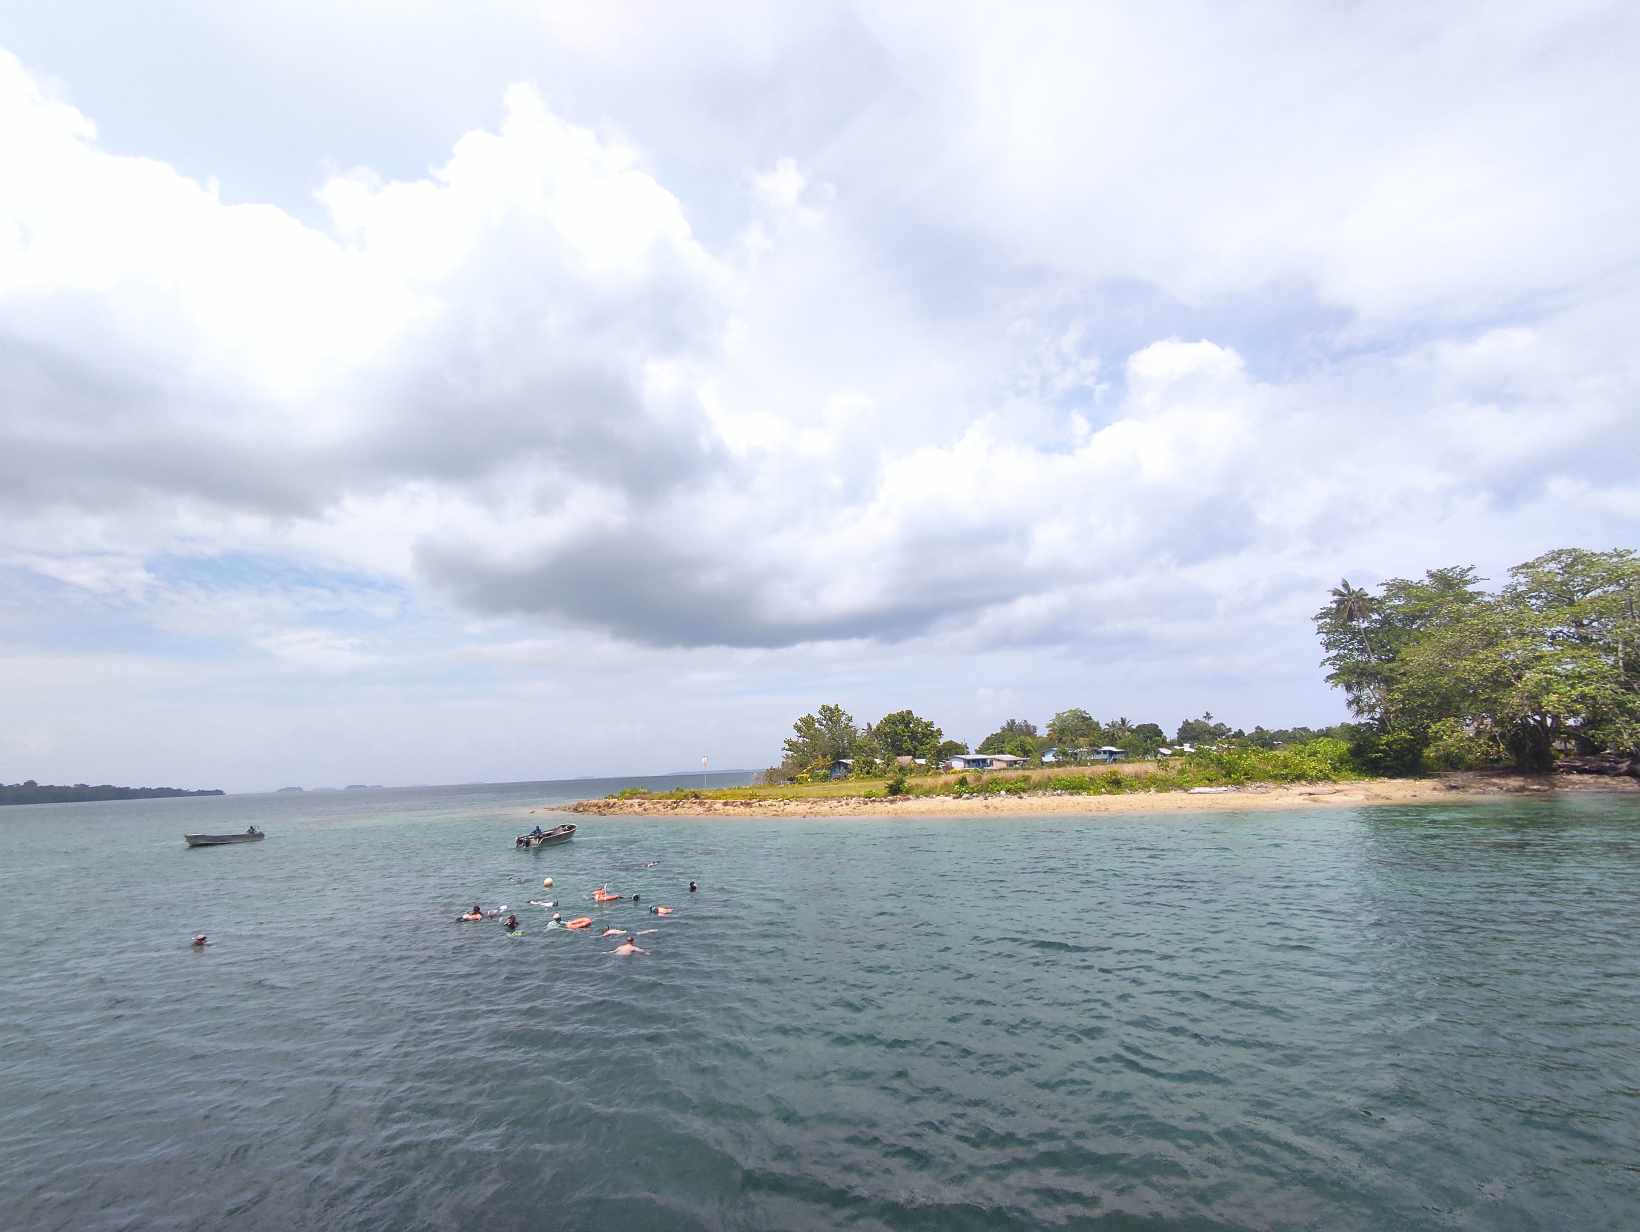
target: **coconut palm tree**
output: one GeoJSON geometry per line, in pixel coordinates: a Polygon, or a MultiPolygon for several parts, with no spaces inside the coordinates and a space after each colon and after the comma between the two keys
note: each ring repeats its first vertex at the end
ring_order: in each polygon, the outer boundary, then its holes
{"type": "Polygon", "coordinates": [[[1374,603],[1373,597],[1367,589],[1353,587],[1346,579],[1341,579],[1340,585],[1331,589],[1330,593],[1332,601],[1330,607],[1333,617],[1341,623],[1355,625],[1363,624],[1371,614],[1374,603]]]}

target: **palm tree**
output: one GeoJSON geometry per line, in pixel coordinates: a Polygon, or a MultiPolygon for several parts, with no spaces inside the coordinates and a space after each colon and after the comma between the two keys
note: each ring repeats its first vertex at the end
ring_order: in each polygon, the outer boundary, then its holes
{"type": "Polygon", "coordinates": [[[1367,589],[1353,587],[1346,579],[1341,579],[1340,585],[1330,590],[1332,601],[1330,606],[1333,617],[1341,623],[1355,625],[1363,624],[1371,613],[1374,603],[1373,597],[1367,589]]]}

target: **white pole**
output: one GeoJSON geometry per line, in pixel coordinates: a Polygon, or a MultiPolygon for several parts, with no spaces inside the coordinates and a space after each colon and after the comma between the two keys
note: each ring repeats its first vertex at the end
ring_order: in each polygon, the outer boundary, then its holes
{"type": "Polygon", "coordinates": [[[707,785],[707,777],[708,757],[703,755],[701,760],[703,769],[702,786],[704,790],[707,785]]]}

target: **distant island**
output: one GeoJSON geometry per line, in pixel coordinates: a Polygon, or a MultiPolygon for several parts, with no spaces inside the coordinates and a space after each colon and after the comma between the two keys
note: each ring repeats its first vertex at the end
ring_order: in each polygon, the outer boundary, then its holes
{"type": "Polygon", "coordinates": [[[293,793],[302,792],[306,789],[300,786],[288,786],[277,789],[277,793],[293,793]]]}
{"type": "Polygon", "coordinates": [[[71,786],[40,784],[31,779],[17,784],[0,784],[0,805],[17,805],[198,796],[220,796],[226,794],[220,789],[191,790],[166,787],[135,787],[77,784],[71,786]]]}

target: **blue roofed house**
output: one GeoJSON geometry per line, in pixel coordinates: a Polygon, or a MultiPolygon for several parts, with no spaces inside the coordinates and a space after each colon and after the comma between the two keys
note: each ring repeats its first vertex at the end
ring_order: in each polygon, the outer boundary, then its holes
{"type": "Polygon", "coordinates": [[[946,762],[947,769],[960,771],[973,770],[1010,769],[1018,768],[1024,765],[1027,759],[1016,755],[1006,754],[961,754],[950,757],[946,762]]]}

